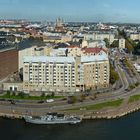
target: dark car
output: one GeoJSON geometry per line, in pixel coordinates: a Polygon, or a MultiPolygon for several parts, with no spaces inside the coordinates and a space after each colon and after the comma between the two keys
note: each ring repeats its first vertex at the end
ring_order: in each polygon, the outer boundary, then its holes
{"type": "Polygon", "coordinates": [[[13,100],[9,101],[11,102],[11,104],[15,105],[15,101],[13,100]]]}
{"type": "Polygon", "coordinates": [[[45,103],[43,102],[45,101],[42,100],[38,101],[38,103],[45,103]]]}

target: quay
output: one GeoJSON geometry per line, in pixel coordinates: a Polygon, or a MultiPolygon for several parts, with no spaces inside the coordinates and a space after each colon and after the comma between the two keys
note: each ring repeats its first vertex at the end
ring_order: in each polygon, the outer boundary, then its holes
{"type": "MultiPolygon", "coordinates": [[[[64,113],[66,115],[71,115],[79,117],[83,120],[87,120],[104,119],[108,120],[111,119],[118,119],[127,115],[135,112],[140,110],[140,102],[134,102],[136,103],[132,103],[126,106],[122,106],[114,108],[107,108],[102,110],[96,111],[89,110],[91,111],[85,110],[80,112],[76,111],[66,112],[68,111],[56,111],[59,113],[64,113]]],[[[37,109],[36,112],[32,111],[32,114],[25,112],[27,113],[24,113],[18,110],[19,111],[14,110],[10,111],[11,110],[4,111],[0,110],[1,114],[0,112],[0,117],[14,119],[22,119],[23,117],[23,115],[28,115],[39,116],[44,115],[48,112],[37,112],[37,109]]]]}

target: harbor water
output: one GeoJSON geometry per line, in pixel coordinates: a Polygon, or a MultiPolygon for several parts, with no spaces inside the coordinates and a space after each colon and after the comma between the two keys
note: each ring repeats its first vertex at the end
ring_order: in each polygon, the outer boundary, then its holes
{"type": "Polygon", "coordinates": [[[91,120],[83,121],[82,123],[74,125],[62,124],[64,125],[38,125],[28,124],[21,120],[0,119],[0,134],[1,140],[139,140],[140,138],[140,112],[136,112],[136,113],[131,114],[122,118],[114,120],[91,120]]]}

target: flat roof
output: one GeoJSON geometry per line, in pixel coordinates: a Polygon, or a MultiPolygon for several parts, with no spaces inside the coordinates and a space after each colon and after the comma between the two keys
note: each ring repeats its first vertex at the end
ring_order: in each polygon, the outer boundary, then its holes
{"type": "Polygon", "coordinates": [[[61,63],[66,63],[64,62],[68,63],[72,63],[76,61],[75,60],[74,57],[56,57],[42,56],[26,56],[23,58],[23,62],[46,62],[61,63]]]}
{"type": "Polygon", "coordinates": [[[109,59],[108,60],[108,55],[104,53],[103,54],[99,55],[101,54],[87,56],[82,56],[81,59],[81,63],[85,63],[88,62],[86,63],[90,62],[103,61],[108,61],[109,59]]]}
{"type": "MultiPolygon", "coordinates": [[[[45,62],[60,63],[71,63],[75,62],[75,58],[74,57],[70,57],[58,56],[60,57],[56,56],[27,56],[23,57],[23,62],[36,62],[34,63],[41,62],[45,62]]],[[[87,56],[82,56],[81,59],[81,63],[85,63],[101,61],[108,61],[109,59],[108,60],[108,55],[104,53],[102,54],[87,56]]]]}

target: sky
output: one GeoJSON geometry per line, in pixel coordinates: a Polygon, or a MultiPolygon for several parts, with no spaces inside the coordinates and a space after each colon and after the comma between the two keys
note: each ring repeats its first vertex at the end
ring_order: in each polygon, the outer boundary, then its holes
{"type": "Polygon", "coordinates": [[[54,21],[57,17],[61,17],[66,21],[79,21],[84,22],[82,21],[89,22],[120,22],[125,23],[123,22],[134,23],[140,23],[140,0],[0,0],[0,19],[24,19],[33,20],[50,21],[54,21]]]}

